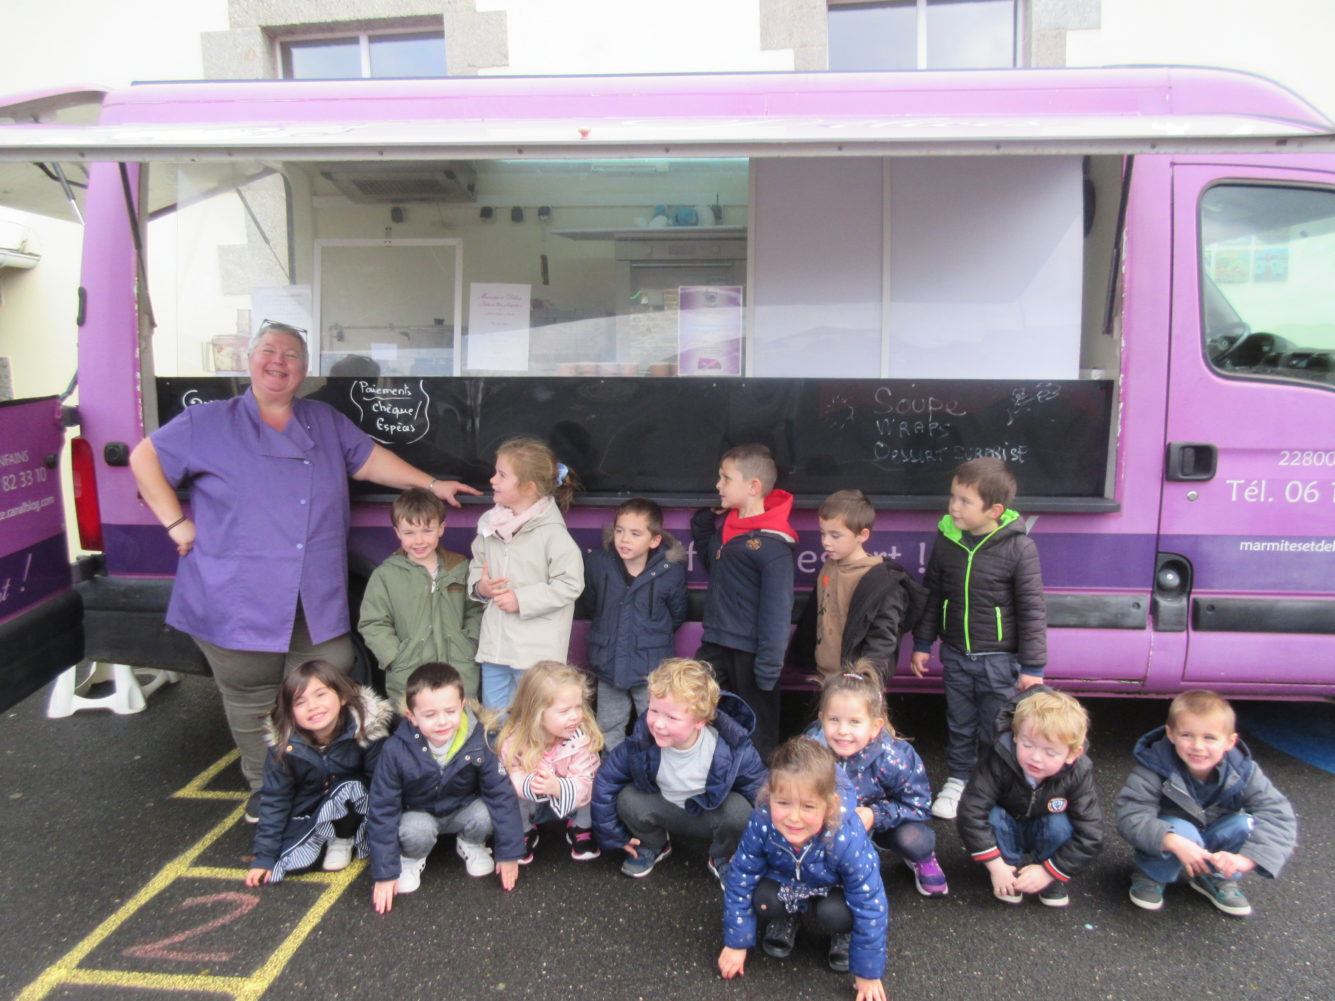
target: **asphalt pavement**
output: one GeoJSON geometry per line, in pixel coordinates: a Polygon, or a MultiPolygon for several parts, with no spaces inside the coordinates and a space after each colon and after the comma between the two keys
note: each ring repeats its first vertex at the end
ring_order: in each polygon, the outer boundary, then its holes
{"type": "MultiPolygon", "coordinates": [[[[513,893],[503,893],[496,878],[469,879],[446,838],[429,859],[420,889],[382,917],[372,912],[370,876],[358,867],[332,877],[302,877],[251,891],[242,885],[252,829],[241,822],[242,785],[216,692],[206,678],[190,676],[153,694],[144,713],[128,717],[87,710],[65,719],[45,718],[46,690],[0,715],[0,844],[5,849],[0,892],[0,997],[92,1001],[171,997],[180,1001],[403,998],[619,1001],[690,999],[850,999],[851,980],[824,967],[825,939],[805,930],[792,957],[780,962],[753,950],[741,981],[719,980],[721,894],[700,847],[682,845],[645,880],[625,879],[611,854],[585,864],[571,861],[559,829],[551,826],[513,893]]],[[[1131,852],[1112,830],[1100,859],[1073,881],[1068,909],[994,902],[984,869],[968,860],[950,823],[937,821],[938,853],[951,884],[948,898],[927,900],[915,892],[909,870],[895,862],[884,869],[892,907],[886,987],[891,1001],[1164,1001],[1177,998],[1330,1001],[1335,995],[1331,956],[1335,911],[1332,829],[1335,775],[1272,747],[1246,729],[1250,704],[1241,703],[1242,735],[1299,813],[1300,846],[1279,880],[1245,879],[1254,916],[1230,919],[1183,885],[1170,888],[1164,910],[1150,915],[1126,900],[1131,852]]],[[[1091,698],[1092,755],[1106,812],[1124,777],[1135,737],[1162,722],[1166,701],[1091,698]]],[[[944,706],[938,696],[894,698],[895,722],[916,744],[936,785],[944,778],[944,706]]],[[[1287,727],[1283,707],[1256,704],[1261,733],[1333,732],[1335,705],[1296,705],[1287,727]]],[[[800,722],[808,697],[794,694],[784,707],[789,723],[800,722]]]]}

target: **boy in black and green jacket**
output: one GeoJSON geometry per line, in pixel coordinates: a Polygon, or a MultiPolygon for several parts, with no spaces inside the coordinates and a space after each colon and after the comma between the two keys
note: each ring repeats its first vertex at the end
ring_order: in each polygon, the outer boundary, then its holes
{"type": "Polygon", "coordinates": [[[915,644],[910,666],[917,678],[925,675],[932,645],[939,635],[949,730],[947,752],[949,776],[932,806],[934,816],[954,819],[960,797],[974,769],[980,748],[994,743],[996,715],[1015,693],[1041,683],[1046,659],[1046,623],[1042,581],[1037,550],[1017,512],[1008,508],[1015,498],[1016,482],[1002,460],[982,457],[960,465],[953,474],[948,512],[938,526],[940,533],[923,578],[929,593],[927,608],[914,631],[915,644]]]}

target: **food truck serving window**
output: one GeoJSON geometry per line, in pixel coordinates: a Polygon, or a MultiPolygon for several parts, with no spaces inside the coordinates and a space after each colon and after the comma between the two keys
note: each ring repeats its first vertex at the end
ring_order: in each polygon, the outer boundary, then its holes
{"type": "Polygon", "coordinates": [[[684,363],[715,375],[743,375],[742,325],[747,271],[748,160],[703,158],[668,160],[251,163],[225,165],[230,184],[218,177],[219,164],[153,164],[150,203],[159,206],[149,237],[151,287],[157,319],[155,358],[158,376],[240,372],[236,348],[265,319],[284,320],[311,332],[312,375],[395,376],[639,376],[676,374],[684,363]]]}
{"type": "MultiPolygon", "coordinates": [[[[1077,379],[1090,364],[1081,305],[1103,300],[1087,288],[1089,276],[1106,274],[1107,262],[1082,261],[1082,163],[1079,157],[983,158],[678,158],[672,159],[241,162],[150,165],[149,287],[153,305],[155,375],[244,374],[239,352],[263,319],[281,320],[311,332],[311,376],[966,378],[1077,379]]],[[[1115,206],[1115,175],[1101,202],[1115,206]]]]}

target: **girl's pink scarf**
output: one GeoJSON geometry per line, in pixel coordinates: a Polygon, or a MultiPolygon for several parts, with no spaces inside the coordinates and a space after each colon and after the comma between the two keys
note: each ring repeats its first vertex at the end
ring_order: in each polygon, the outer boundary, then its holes
{"type": "Polygon", "coordinates": [[[546,510],[552,502],[550,497],[543,497],[519,514],[507,507],[496,505],[486,514],[487,524],[481,529],[483,536],[495,534],[507,543],[532,519],[546,510]]]}

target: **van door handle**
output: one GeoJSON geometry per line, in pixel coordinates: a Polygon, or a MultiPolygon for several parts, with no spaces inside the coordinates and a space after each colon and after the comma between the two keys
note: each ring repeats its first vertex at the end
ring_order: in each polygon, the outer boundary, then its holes
{"type": "Polygon", "coordinates": [[[1214,478],[1217,466],[1217,450],[1214,445],[1207,443],[1181,442],[1169,442],[1167,448],[1166,477],[1167,481],[1207,481],[1214,478]]]}

